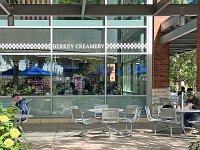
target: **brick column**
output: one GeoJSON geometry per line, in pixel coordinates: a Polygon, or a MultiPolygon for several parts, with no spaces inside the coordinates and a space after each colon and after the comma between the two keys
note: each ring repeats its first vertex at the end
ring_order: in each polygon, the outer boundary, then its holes
{"type": "Polygon", "coordinates": [[[164,44],[160,44],[160,37],[165,34],[161,32],[160,29],[160,23],[168,17],[162,16],[157,16],[155,17],[154,18],[154,34],[153,53],[153,61],[152,79],[152,86],[153,84],[152,91],[152,95],[155,96],[168,97],[167,89],[169,86],[170,60],[170,58],[169,43],[164,44]]]}
{"type": "MultiPolygon", "coordinates": [[[[197,43],[196,46],[196,55],[197,55],[196,59],[197,69],[196,84],[197,91],[196,94],[197,97],[200,97],[200,17],[198,14],[197,19],[197,23],[196,38],[197,43]]],[[[199,0],[199,4],[200,2],[200,0],[199,0]]]]}

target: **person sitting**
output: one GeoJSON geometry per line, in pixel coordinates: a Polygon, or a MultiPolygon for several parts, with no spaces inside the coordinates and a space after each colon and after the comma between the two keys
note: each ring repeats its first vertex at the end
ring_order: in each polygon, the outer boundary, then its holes
{"type": "MultiPolygon", "coordinates": [[[[21,112],[21,114],[28,114],[28,103],[24,98],[20,97],[19,93],[15,93],[13,94],[12,94],[11,98],[13,98],[16,103],[15,102],[15,106],[19,108],[21,112]]],[[[27,120],[26,119],[26,118],[22,118],[21,121],[27,120]]]]}
{"type": "MultiPolygon", "coordinates": [[[[192,128],[193,124],[188,122],[189,121],[196,121],[199,115],[199,113],[193,112],[188,112],[184,113],[184,119],[185,131],[187,135],[192,134],[192,128]]],[[[187,89],[187,94],[188,98],[185,103],[186,105],[190,106],[191,109],[200,109],[200,100],[197,98],[195,96],[193,92],[193,90],[189,89],[188,91],[187,89]]]]}

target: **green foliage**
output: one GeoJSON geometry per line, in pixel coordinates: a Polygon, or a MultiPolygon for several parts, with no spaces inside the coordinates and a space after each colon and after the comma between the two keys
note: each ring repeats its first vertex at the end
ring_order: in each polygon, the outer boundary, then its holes
{"type": "Polygon", "coordinates": [[[198,136],[196,141],[190,142],[190,145],[188,147],[189,150],[199,150],[200,148],[200,137],[198,136]]]}
{"type": "Polygon", "coordinates": [[[17,127],[19,128],[16,128],[14,123],[15,121],[14,115],[19,113],[21,111],[15,106],[13,107],[8,107],[7,109],[3,108],[0,108],[0,136],[1,134],[0,141],[0,150],[19,150],[23,149],[28,150],[29,148],[29,143],[24,143],[25,139],[26,141],[25,137],[23,137],[22,133],[17,129],[22,127],[18,126],[17,127]],[[22,143],[23,141],[23,145],[22,143]]]}
{"type": "Polygon", "coordinates": [[[178,81],[178,83],[183,80],[184,82],[185,80],[185,85],[189,87],[194,85],[196,81],[196,68],[197,70],[196,63],[196,51],[194,50],[192,51],[181,54],[177,56],[171,56],[170,59],[170,86],[172,86],[176,84],[178,81]]]}

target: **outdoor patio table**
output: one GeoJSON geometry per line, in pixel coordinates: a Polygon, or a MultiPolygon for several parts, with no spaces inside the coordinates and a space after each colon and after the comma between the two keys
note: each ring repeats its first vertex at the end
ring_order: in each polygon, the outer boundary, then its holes
{"type": "MultiPolygon", "coordinates": [[[[102,110],[104,109],[88,109],[89,112],[98,113],[102,113],[102,110]]],[[[122,109],[118,109],[119,112],[122,112],[124,110],[122,109]]]]}
{"type": "Polygon", "coordinates": [[[184,113],[189,112],[194,112],[199,113],[200,111],[200,110],[196,109],[177,109],[176,112],[178,112],[182,113],[182,128],[184,128],[184,113]]]}

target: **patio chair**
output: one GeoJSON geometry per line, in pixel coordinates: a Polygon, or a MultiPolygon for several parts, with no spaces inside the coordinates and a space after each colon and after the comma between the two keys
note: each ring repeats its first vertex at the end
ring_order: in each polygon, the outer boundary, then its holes
{"type": "Polygon", "coordinates": [[[141,112],[141,108],[139,109],[138,105],[127,105],[125,110],[125,114],[123,118],[119,118],[123,121],[122,122],[126,123],[126,128],[125,132],[129,131],[128,130],[128,124],[130,124],[131,134],[132,136],[132,126],[134,122],[138,121],[138,119],[140,116],[141,112]]]}
{"type": "MultiPolygon", "coordinates": [[[[28,108],[28,111],[27,114],[24,114],[24,115],[26,115],[26,117],[19,119],[20,118],[20,115],[23,115],[23,114],[19,114],[19,118],[18,117],[16,117],[19,120],[16,122],[22,126],[23,123],[27,122],[29,119],[30,116],[32,116],[32,115],[30,115],[30,110],[31,110],[31,107],[28,108]]],[[[18,116],[17,114],[16,116],[18,116]]]]}
{"type": "Polygon", "coordinates": [[[107,128],[109,132],[109,137],[111,137],[111,132],[114,131],[112,132],[117,132],[119,134],[123,136],[119,131],[114,128],[114,124],[115,125],[118,123],[119,119],[119,112],[118,108],[110,108],[106,109],[103,109],[102,112],[102,122],[106,129],[107,128]]]}
{"type": "MultiPolygon", "coordinates": [[[[95,104],[94,109],[108,109],[108,105],[106,104],[102,105],[96,105],[95,104]]],[[[102,118],[102,113],[94,113],[96,119],[101,120],[102,118]]]]}
{"type": "Polygon", "coordinates": [[[92,122],[91,118],[85,119],[87,118],[84,118],[82,110],[76,106],[72,106],[71,109],[72,117],[73,121],[77,124],[80,124],[81,126],[81,131],[79,135],[80,136],[84,136],[87,131],[85,130],[85,126],[93,123],[95,122],[92,122]]]}
{"type": "Polygon", "coordinates": [[[151,114],[150,108],[147,106],[145,106],[146,115],[148,120],[148,121],[153,122],[154,122],[154,132],[155,136],[157,132],[157,122],[160,122],[162,120],[159,118],[153,118],[151,114]]]}
{"type": "Polygon", "coordinates": [[[170,126],[170,136],[172,136],[172,134],[173,126],[176,125],[181,124],[181,116],[180,119],[177,115],[176,109],[172,108],[161,108],[160,117],[161,117],[161,121],[164,123],[165,123],[170,126]]]}

